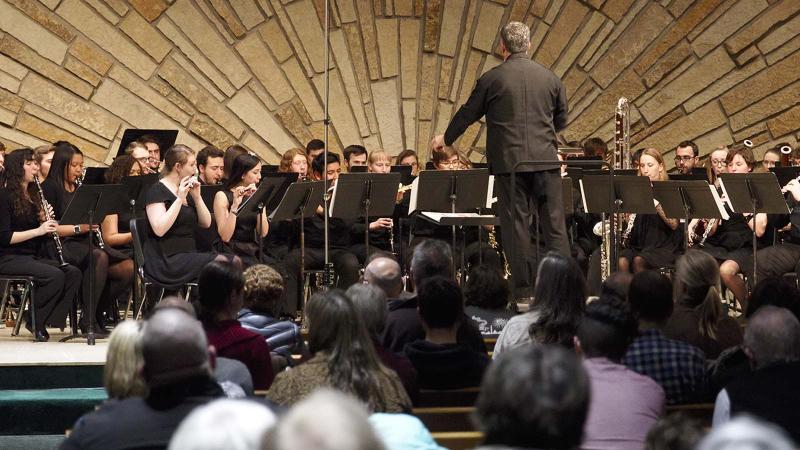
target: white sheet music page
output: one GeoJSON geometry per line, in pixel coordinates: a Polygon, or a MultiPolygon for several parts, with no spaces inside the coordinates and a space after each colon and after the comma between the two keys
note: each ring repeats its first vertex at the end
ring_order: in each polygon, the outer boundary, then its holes
{"type": "Polygon", "coordinates": [[[409,208],[409,215],[417,209],[417,194],[418,192],[419,176],[412,181],[412,185],[410,197],[409,208]]]}
{"type": "Polygon", "coordinates": [[[720,184],[720,186],[722,190],[724,198],[724,202],[727,203],[727,204],[731,211],[735,211],[731,202],[730,197],[727,192],[722,178],[719,178],[720,184]]]}
{"type": "Polygon", "coordinates": [[[590,211],[589,212],[586,201],[586,196],[584,190],[584,188],[583,179],[579,179],[579,184],[581,195],[581,200],[583,205],[584,211],[584,212],[589,213],[594,213],[590,211]]]}
{"type": "Polygon", "coordinates": [[[724,220],[729,220],[730,218],[718,193],[714,185],[710,184],[709,183],[709,187],[716,204],[723,219],[724,220]]]}

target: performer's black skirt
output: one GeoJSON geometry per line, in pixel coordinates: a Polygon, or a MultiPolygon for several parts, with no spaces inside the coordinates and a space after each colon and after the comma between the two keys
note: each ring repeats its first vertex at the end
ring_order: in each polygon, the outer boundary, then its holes
{"type": "Polygon", "coordinates": [[[676,258],[676,255],[672,246],[667,247],[650,247],[639,249],[627,248],[622,250],[621,256],[627,259],[630,265],[632,265],[634,257],[638,256],[642,257],[651,269],[656,269],[673,266],[676,258]]]}
{"type": "Polygon", "coordinates": [[[743,247],[732,250],[728,250],[724,247],[707,244],[699,248],[699,249],[709,254],[721,263],[727,260],[731,260],[737,263],[741,271],[748,276],[752,278],[753,270],[753,256],[752,247],[743,247]]]}

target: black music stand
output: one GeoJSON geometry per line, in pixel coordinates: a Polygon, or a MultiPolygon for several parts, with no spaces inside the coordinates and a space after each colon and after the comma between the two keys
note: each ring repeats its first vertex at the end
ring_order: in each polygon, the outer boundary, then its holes
{"type": "Polygon", "coordinates": [[[753,287],[757,282],[757,262],[756,258],[757,246],[756,223],[755,215],[759,213],[774,214],[790,214],[789,210],[777,179],[774,173],[761,173],[731,174],[720,174],[720,185],[726,198],[726,201],[733,212],[753,214],[752,241],[753,263],[753,287]]]}
{"type": "Polygon", "coordinates": [[[329,211],[331,217],[346,219],[364,218],[365,224],[364,238],[365,242],[365,266],[369,255],[369,224],[370,217],[393,217],[401,177],[399,173],[346,173],[339,176],[335,185],[329,211]],[[352,200],[361,199],[357,202],[352,200]]]}
{"type": "MultiPolygon", "coordinates": [[[[95,339],[93,325],[95,321],[95,308],[93,296],[94,290],[94,245],[92,237],[91,227],[100,223],[109,214],[115,214],[128,203],[126,187],[120,183],[112,185],[83,185],[76,190],[73,197],[61,218],[60,223],[70,225],[89,224],[91,230],[87,234],[89,249],[89,272],[90,276],[89,283],[89,329],[86,337],[88,345],[95,345],[95,339]]],[[[76,324],[73,322],[73,334],[61,339],[60,343],[76,338],[82,338],[76,331],[76,324]]]]}
{"type": "Polygon", "coordinates": [[[694,168],[691,172],[687,174],[679,173],[669,174],[669,181],[679,181],[700,180],[708,182],[708,175],[706,169],[702,169],[694,168]]]}
{"type": "MultiPolygon", "coordinates": [[[[489,169],[469,169],[467,170],[426,170],[421,172],[413,184],[409,209],[409,213],[416,211],[457,213],[464,212],[474,212],[485,207],[489,185],[489,169]]],[[[456,247],[456,224],[451,225],[453,252],[456,247]]],[[[452,262],[453,275],[456,273],[455,255],[452,262]]],[[[464,255],[462,250],[461,255],[462,267],[464,262],[464,255]]]]}
{"type": "Polygon", "coordinates": [[[368,166],[364,165],[358,165],[354,166],[350,166],[348,169],[348,173],[367,173],[368,171],[368,166]]]}
{"type": "Polygon", "coordinates": [[[131,211],[131,218],[137,218],[137,212],[143,212],[145,208],[145,198],[148,191],[151,186],[159,181],[159,174],[148,174],[139,176],[127,176],[122,178],[121,182],[126,188],[128,201],[131,211]]]}
{"type": "Polygon", "coordinates": [[[690,238],[688,228],[691,219],[727,219],[728,215],[714,186],[702,180],[672,181],[653,181],[653,197],[659,201],[666,216],[670,218],[676,218],[680,217],[684,219],[684,249],[688,251],[690,238]]]}
{"type": "Polygon", "coordinates": [[[82,180],[82,184],[105,184],[105,174],[109,167],[87,167],[84,175],[82,180]]]}
{"type": "Polygon", "coordinates": [[[412,173],[412,167],[405,165],[392,165],[390,169],[390,173],[400,173],[400,183],[404,185],[410,185],[416,177],[412,173]]]}
{"type": "MultiPolygon", "coordinates": [[[[289,186],[278,205],[269,215],[269,220],[272,222],[287,220],[299,219],[300,225],[300,271],[298,279],[298,283],[302,283],[305,266],[305,242],[304,225],[305,219],[312,217],[316,212],[317,208],[323,201],[325,193],[325,182],[321,181],[313,181],[309,182],[304,182],[294,183],[289,186]]],[[[303,298],[302,289],[298,289],[298,304],[302,304],[303,298]]]]}
{"type": "Polygon", "coordinates": [[[769,171],[775,174],[777,178],[778,182],[781,187],[784,187],[787,183],[793,179],[797,179],[800,174],[800,166],[792,166],[788,167],[778,167],[770,168],[769,171]]]}
{"type": "Polygon", "coordinates": [[[258,242],[259,253],[258,257],[260,263],[263,263],[263,239],[261,231],[263,228],[263,212],[268,209],[269,205],[278,203],[283,197],[292,182],[292,177],[295,181],[299,175],[295,173],[280,174],[274,173],[268,173],[266,177],[262,179],[256,192],[241,203],[236,212],[237,216],[243,213],[248,214],[257,214],[257,224],[256,235],[258,242]],[[293,177],[284,175],[293,175],[293,177]]]}

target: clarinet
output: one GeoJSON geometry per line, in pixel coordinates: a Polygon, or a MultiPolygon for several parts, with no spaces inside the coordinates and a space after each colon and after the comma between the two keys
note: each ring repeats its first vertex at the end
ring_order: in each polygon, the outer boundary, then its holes
{"type": "MultiPolygon", "coordinates": [[[[98,243],[99,248],[104,250],[105,246],[101,231],[100,229],[95,229],[94,232],[96,236],[98,243]]],[[[85,177],[86,169],[84,169],[80,177],[75,179],[76,189],[81,187],[83,178],[85,177]]],[[[90,223],[90,228],[92,226],[90,223]]]]}
{"type": "MultiPolygon", "coordinates": [[[[34,180],[40,196],[42,210],[44,211],[45,221],[54,220],[51,214],[44,196],[38,176],[34,176],[34,180]]],[[[69,264],[64,260],[62,243],[58,234],[57,231],[53,231],[51,234],[54,241],[59,262],[59,266],[63,267],[69,264]]]]}

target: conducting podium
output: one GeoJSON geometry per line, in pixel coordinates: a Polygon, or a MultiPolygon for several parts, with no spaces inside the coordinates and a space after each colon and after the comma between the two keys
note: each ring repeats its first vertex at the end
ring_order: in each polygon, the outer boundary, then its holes
{"type": "MultiPolygon", "coordinates": [[[[715,187],[703,180],[672,180],[668,181],[653,181],[653,196],[660,204],[666,216],[670,218],[682,218],[684,222],[684,248],[688,249],[692,241],[692,237],[689,232],[689,224],[692,219],[713,219],[717,220],[729,218],[721,199],[715,187]]],[[[701,247],[711,228],[711,222],[707,222],[705,232],[698,243],[701,247]]]]}
{"type": "Polygon", "coordinates": [[[753,277],[753,285],[757,284],[757,263],[756,259],[757,245],[757,238],[755,222],[755,215],[760,213],[771,214],[789,214],[790,212],[775,173],[745,173],[720,174],[720,186],[723,192],[724,200],[733,212],[752,216],[754,221],[752,229],[753,277]]]}

